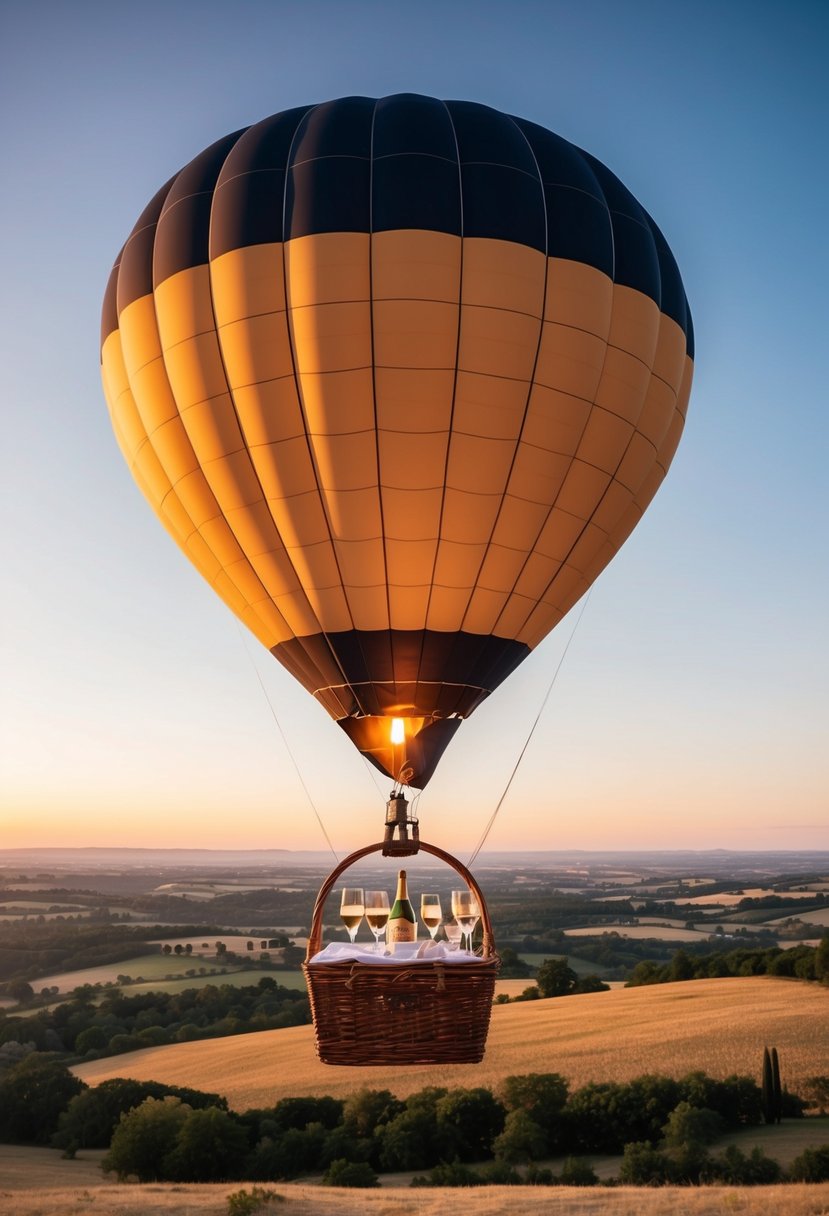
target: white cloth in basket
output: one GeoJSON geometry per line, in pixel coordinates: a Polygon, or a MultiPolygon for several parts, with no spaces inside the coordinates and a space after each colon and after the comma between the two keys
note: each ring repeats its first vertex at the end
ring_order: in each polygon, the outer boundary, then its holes
{"type": "Polygon", "coordinates": [[[382,946],[382,952],[376,953],[373,946],[347,943],[331,943],[311,958],[311,964],[351,961],[381,966],[403,962],[411,963],[440,961],[451,965],[479,961],[479,956],[463,950],[450,950],[447,943],[427,940],[419,943],[415,942],[397,943],[394,947],[382,946]]]}

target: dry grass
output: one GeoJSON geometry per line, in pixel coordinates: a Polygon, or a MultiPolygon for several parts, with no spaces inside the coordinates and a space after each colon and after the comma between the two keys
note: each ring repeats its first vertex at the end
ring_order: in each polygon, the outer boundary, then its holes
{"type": "MultiPolygon", "coordinates": [[[[829,1185],[746,1188],[579,1189],[490,1187],[483,1190],[451,1189],[411,1192],[341,1190],[281,1183],[272,1187],[286,1200],[262,1210],[264,1216],[424,1216],[568,1216],[771,1216],[829,1216],[829,1185]]],[[[173,1213],[177,1216],[227,1216],[227,1196],[243,1184],[107,1186],[102,1187],[5,1193],[0,1181],[0,1210],[18,1216],[144,1216],[150,1213],[173,1213]]]]}
{"type": "Polygon", "coordinates": [[[645,1073],[661,1072],[679,1076],[698,1068],[720,1078],[736,1072],[758,1077],[764,1044],[779,1048],[784,1082],[794,1091],[807,1076],[829,1073],[829,988],[769,977],[686,982],[495,1007],[486,1056],[482,1064],[385,1069],[328,1067],[317,1061],[309,1026],[143,1050],[80,1065],[74,1071],[91,1085],[115,1076],[149,1079],[224,1093],[235,1110],[271,1105],[282,1096],[309,1094],[343,1096],[364,1085],[389,1088],[402,1097],[429,1084],[497,1086],[506,1075],[530,1072],[561,1072],[575,1088],[590,1081],[623,1080],[645,1073]]]}

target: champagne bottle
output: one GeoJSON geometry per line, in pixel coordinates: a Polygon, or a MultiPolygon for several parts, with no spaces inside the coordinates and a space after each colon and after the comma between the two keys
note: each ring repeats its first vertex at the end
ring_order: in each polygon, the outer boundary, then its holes
{"type": "Polygon", "coordinates": [[[387,941],[391,945],[401,942],[414,942],[417,938],[417,928],[414,910],[408,897],[407,886],[407,875],[405,869],[398,872],[398,882],[395,900],[388,919],[387,928],[387,941]]]}

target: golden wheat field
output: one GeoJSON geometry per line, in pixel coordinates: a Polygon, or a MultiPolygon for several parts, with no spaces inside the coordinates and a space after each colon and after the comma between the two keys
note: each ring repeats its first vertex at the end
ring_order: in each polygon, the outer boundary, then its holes
{"type": "Polygon", "coordinates": [[[325,1094],[343,1096],[362,1086],[388,1087],[401,1097],[430,1084],[497,1086],[506,1075],[530,1072],[561,1072],[574,1088],[591,1081],[624,1080],[645,1073],[661,1072],[679,1076],[698,1069],[720,1078],[736,1072],[759,1077],[763,1046],[778,1047],[784,1082],[794,1091],[807,1076],[829,1073],[829,988],[771,977],[697,981],[630,989],[494,1007],[486,1057],[480,1065],[402,1066],[394,1069],[338,1068],[321,1065],[316,1058],[311,1027],[300,1027],[144,1050],[79,1065],[74,1072],[91,1085],[118,1075],[190,1086],[224,1094],[235,1110],[267,1106],[286,1095],[325,1094]]]}

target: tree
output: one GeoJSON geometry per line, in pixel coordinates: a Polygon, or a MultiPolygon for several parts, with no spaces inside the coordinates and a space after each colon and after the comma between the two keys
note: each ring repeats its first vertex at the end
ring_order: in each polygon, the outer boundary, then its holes
{"type": "Polygon", "coordinates": [[[722,1135],[725,1128],[724,1120],[717,1112],[704,1108],[695,1107],[686,1101],[681,1101],[672,1111],[663,1129],[665,1143],[670,1146],[678,1147],[690,1144],[709,1145],[722,1135]]]}
{"type": "Polygon", "coordinates": [[[762,1097],[763,1119],[766,1125],[772,1125],[776,1120],[776,1108],[772,1062],[768,1047],[764,1047],[762,1070],[762,1097]]]}
{"type": "Polygon", "coordinates": [[[509,947],[504,947],[499,951],[501,960],[500,978],[522,978],[531,976],[531,967],[523,961],[515,950],[509,947]]]}
{"type": "Polygon", "coordinates": [[[373,1135],[376,1127],[387,1123],[398,1116],[404,1109],[404,1104],[400,1101],[388,1090],[374,1090],[364,1087],[351,1095],[345,1102],[343,1109],[343,1125],[351,1134],[361,1138],[373,1135]]]}
{"type": "Polygon", "coordinates": [[[542,1159],[548,1152],[548,1140],[545,1132],[526,1110],[521,1108],[508,1111],[503,1130],[493,1141],[493,1150],[497,1158],[510,1163],[527,1163],[542,1159]]]}
{"type": "Polygon", "coordinates": [[[536,983],[541,996],[546,998],[564,996],[572,993],[578,978],[576,973],[569,966],[565,957],[558,959],[546,959],[540,964],[536,976],[536,983]]]}
{"type": "Polygon", "coordinates": [[[573,989],[573,994],[579,994],[609,991],[611,986],[601,980],[599,976],[595,974],[589,974],[584,976],[579,977],[573,989]]]}
{"type": "Polygon", "coordinates": [[[567,1157],[564,1162],[558,1180],[561,1185],[570,1186],[594,1186],[599,1184],[599,1178],[589,1163],[576,1157],[567,1157]]]}
{"type": "Polygon", "coordinates": [[[404,1171],[428,1168],[436,1164],[441,1156],[435,1120],[426,1111],[406,1109],[391,1121],[377,1129],[376,1137],[379,1142],[379,1165],[385,1171],[404,1171]]]}
{"type": "Polygon", "coordinates": [[[108,1036],[102,1027],[98,1025],[92,1025],[79,1033],[75,1039],[74,1048],[75,1055],[84,1056],[87,1052],[98,1050],[105,1047],[108,1042],[108,1036]]]}
{"type": "Polygon", "coordinates": [[[179,1131],[192,1109],[174,1097],[166,1097],[160,1100],[149,1097],[134,1109],[123,1115],[114,1131],[109,1151],[101,1163],[103,1171],[116,1173],[119,1181],[125,1181],[132,1175],[140,1182],[158,1181],[167,1177],[166,1158],[173,1148],[179,1131]]]}
{"type": "Polygon", "coordinates": [[[441,1135],[446,1137],[449,1146],[461,1160],[478,1160],[491,1154],[493,1143],[504,1127],[506,1111],[502,1103],[496,1099],[488,1089],[480,1087],[469,1089],[460,1088],[452,1090],[438,1101],[436,1107],[437,1124],[441,1135]]]}
{"type": "Polygon", "coordinates": [[[634,968],[628,981],[626,986],[640,986],[658,983],[661,981],[661,970],[656,964],[651,961],[640,961],[634,968]]]}
{"type": "Polygon", "coordinates": [[[72,1143],[79,1148],[103,1148],[108,1147],[121,1114],[138,1105],[148,1096],[147,1085],[131,1080],[114,1079],[103,1082],[97,1087],[85,1089],[72,1098],[66,1110],[61,1114],[58,1129],[52,1140],[53,1147],[63,1148],[72,1143]]]}
{"type": "Polygon", "coordinates": [[[509,1111],[524,1110],[544,1133],[548,1149],[552,1152],[558,1148],[561,1140],[565,1106],[568,1095],[567,1081],[559,1074],[555,1073],[510,1075],[503,1082],[499,1091],[499,1097],[509,1111]]]}
{"type": "Polygon", "coordinates": [[[820,1114],[825,1114],[829,1104],[829,1075],[819,1075],[808,1078],[802,1090],[810,1100],[812,1105],[818,1108],[820,1114]]]}
{"type": "Polygon", "coordinates": [[[327,1129],[334,1129],[343,1117],[344,1102],[329,1096],[318,1097],[286,1097],[279,1101],[270,1113],[275,1129],[282,1131],[292,1128],[302,1130],[312,1123],[318,1123],[327,1129]]]}
{"type": "Polygon", "coordinates": [[[814,964],[814,970],[816,979],[826,984],[829,983],[829,931],[823,933],[823,936],[815,951],[814,964]]]}
{"type": "Polygon", "coordinates": [[[8,997],[20,1004],[26,1004],[32,1000],[34,996],[34,990],[31,984],[22,979],[17,979],[9,982],[6,986],[6,993],[8,997]]]}
{"type": "Polygon", "coordinates": [[[47,1143],[57,1128],[60,1115],[68,1106],[72,1098],[86,1088],[85,1084],[73,1075],[65,1065],[47,1056],[32,1052],[0,1077],[0,1141],[47,1143]]]}
{"type": "Polygon", "coordinates": [[[248,1139],[245,1129],[236,1118],[226,1111],[212,1107],[190,1112],[179,1128],[174,1149],[165,1160],[166,1176],[187,1182],[211,1182],[224,1181],[241,1176],[241,1167],[248,1150],[248,1139]]]}
{"type": "Polygon", "coordinates": [[[668,978],[670,982],[686,981],[694,978],[694,966],[692,961],[685,950],[681,948],[675,952],[668,969],[668,978]]]}
{"type": "Polygon", "coordinates": [[[292,1127],[277,1137],[266,1135],[262,1137],[245,1163],[244,1172],[246,1177],[257,1180],[290,1180],[317,1168],[323,1151],[326,1137],[325,1129],[319,1124],[311,1124],[304,1131],[292,1127]]]}

